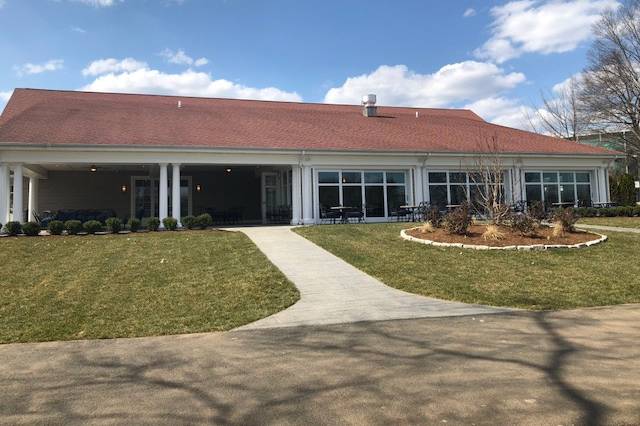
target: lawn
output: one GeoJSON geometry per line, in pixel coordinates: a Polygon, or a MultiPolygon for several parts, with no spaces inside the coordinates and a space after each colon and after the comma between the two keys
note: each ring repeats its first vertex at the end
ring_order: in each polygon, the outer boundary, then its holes
{"type": "Polygon", "coordinates": [[[640,262],[636,259],[640,248],[640,234],[611,233],[609,241],[586,249],[568,249],[542,252],[479,251],[454,248],[438,248],[402,240],[399,235],[401,229],[414,225],[402,224],[331,225],[296,228],[295,231],[355,266],[395,288],[422,295],[457,301],[540,310],[557,309],[640,302],[640,262]]]}
{"type": "Polygon", "coordinates": [[[227,330],[272,314],[294,303],[299,297],[297,290],[266,258],[244,234],[219,231],[190,231],[104,236],[0,238],[0,257],[3,263],[0,286],[0,342],[18,342],[143,336],[227,330]]]}
{"type": "Polygon", "coordinates": [[[594,225],[599,225],[620,227],[635,228],[640,228],[640,217],[595,217],[591,218],[586,218],[580,219],[579,223],[594,225]]]}

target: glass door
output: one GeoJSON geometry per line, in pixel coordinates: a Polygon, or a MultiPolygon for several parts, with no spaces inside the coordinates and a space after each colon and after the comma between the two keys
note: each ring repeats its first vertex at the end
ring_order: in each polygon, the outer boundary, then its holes
{"type": "Polygon", "coordinates": [[[263,225],[271,221],[275,220],[278,212],[278,201],[279,195],[278,174],[277,172],[262,172],[261,177],[261,199],[262,219],[263,225]]]}

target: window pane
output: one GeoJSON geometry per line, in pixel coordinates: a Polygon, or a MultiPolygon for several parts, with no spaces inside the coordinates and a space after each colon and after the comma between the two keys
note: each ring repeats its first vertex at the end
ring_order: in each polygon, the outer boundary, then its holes
{"type": "Polygon", "coordinates": [[[466,187],[462,185],[450,185],[451,197],[451,204],[458,205],[462,204],[467,201],[466,187]]]}
{"type": "Polygon", "coordinates": [[[579,172],[575,174],[576,176],[576,182],[582,182],[586,183],[590,182],[590,174],[587,172],[579,172]]]}
{"type": "Polygon", "coordinates": [[[384,186],[365,186],[365,195],[366,213],[367,217],[384,217],[384,186]]]}
{"type": "Polygon", "coordinates": [[[345,183],[361,183],[361,173],[359,172],[343,172],[342,175],[342,182],[345,183]]]}
{"type": "Polygon", "coordinates": [[[542,201],[542,195],[541,186],[539,185],[526,185],[526,197],[527,203],[530,203],[534,201],[542,201]]]}
{"type": "Polygon", "coordinates": [[[590,185],[587,185],[583,184],[581,185],[577,185],[577,190],[578,206],[590,206],[591,204],[591,190],[590,185]]]}
{"type": "Polygon", "coordinates": [[[429,178],[429,183],[446,183],[446,173],[444,172],[431,172],[428,174],[429,178]]]}
{"type": "Polygon", "coordinates": [[[448,204],[447,191],[447,185],[429,185],[430,203],[433,205],[440,207],[444,207],[448,204]]]}
{"type": "Polygon", "coordinates": [[[383,173],[381,172],[366,172],[364,173],[365,179],[365,183],[383,183],[383,173]]]}
{"type": "Polygon", "coordinates": [[[362,210],[362,186],[345,186],[342,188],[343,192],[343,205],[346,207],[351,207],[355,209],[362,210]]]}
{"type": "Polygon", "coordinates": [[[387,172],[386,175],[387,179],[387,183],[404,183],[405,179],[405,173],[403,172],[387,172]]]}
{"type": "Polygon", "coordinates": [[[540,173],[538,172],[526,172],[525,175],[525,182],[530,183],[540,182],[540,173]]]}
{"type": "Polygon", "coordinates": [[[318,179],[319,183],[338,183],[339,179],[338,172],[319,172],[318,175],[318,179]]]}
{"type": "Polygon", "coordinates": [[[329,210],[332,207],[339,206],[339,187],[335,186],[318,186],[319,201],[320,207],[321,212],[329,210]]]}
{"type": "Polygon", "coordinates": [[[453,183],[466,183],[466,173],[462,172],[453,172],[451,173],[450,174],[450,182],[453,183]]]}
{"type": "Polygon", "coordinates": [[[392,211],[396,211],[400,206],[406,204],[405,191],[405,186],[387,186],[387,209],[389,216],[392,211]]]}
{"type": "Polygon", "coordinates": [[[545,204],[550,204],[559,202],[558,193],[558,187],[555,183],[551,185],[544,185],[544,198],[545,204]]]}
{"type": "Polygon", "coordinates": [[[572,172],[561,172],[560,175],[560,182],[564,182],[566,183],[573,182],[574,180],[574,173],[572,172]]]}
{"type": "Polygon", "coordinates": [[[468,177],[469,179],[469,183],[471,184],[475,184],[484,185],[485,182],[488,182],[488,179],[484,177],[482,173],[469,173],[468,177]]]}
{"type": "Polygon", "coordinates": [[[557,173],[555,172],[546,172],[548,173],[543,173],[543,182],[546,183],[550,183],[557,182],[557,173]]]}
{"type": "Polygon", "coordinates": [[[482,204],[484,204],[484,199],[483,194],[485,194],[485,190],[484,186],[472,185],[470,188],[470,196],[472,205],[476,210],[481,211],[482,204]]]}
{"type": "Polygon", "coordinates": [[[561,184],[560,187],[561,201],[564,202],[568,202],[575,203],[575,195],[574,191],[575,187],[573,184],[561,184]]]}

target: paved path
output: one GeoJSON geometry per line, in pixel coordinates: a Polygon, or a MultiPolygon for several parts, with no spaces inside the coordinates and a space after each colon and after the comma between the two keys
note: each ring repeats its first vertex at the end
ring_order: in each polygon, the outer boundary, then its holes
{"type": "Polygon", "coordinates": [[[261,251],[294,283],[301,293],[301,300],[286,310],[240,328],[249,329],[344,323],[364,321],[451,316],[501,312],[506,310],[483,306],[444,301],[411,294],[389,287],[304,238],[291,231],[291,227],[249,227],[239,229],[251,238],[261,251]]]}
{"type": "Polygon", "coordinates": [[[640,305],[610,308],[557,312],[522,312],[494,315],[405,320],[127,339],[0,345],[0,424],[146,424],[163,425],[202,424],[274,425],[359,424],[504,425],[640,425],[640,305]]]}
{"type": "Polygon", "coordinates": [[[640,228],[615,227],[613,226],[597,225],[581,224],[576,224],[576,228],[588,229],[608,231],[615,232],[636,233],[640,233],[640,228]]]}

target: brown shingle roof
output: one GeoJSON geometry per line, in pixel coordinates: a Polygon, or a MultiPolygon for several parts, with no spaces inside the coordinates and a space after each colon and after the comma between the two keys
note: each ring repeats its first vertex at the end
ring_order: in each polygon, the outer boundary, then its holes
{"type": "Polygon", "coordinates": [[[362,117],[360,106],[162,96],[23,89],[16,89],[0,119],[0,143],[68,145],[94,145],[168,147],[202,147],[221,148],[412,152],[477,152],[494,135],[502,153],[589,154],[612,155],[613,151],[487,123],[470,110],[378,107],[379,118],[362,117]],[[176,107],[180,100],[182,108],[176,107]]]}

